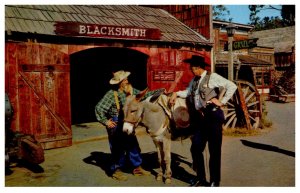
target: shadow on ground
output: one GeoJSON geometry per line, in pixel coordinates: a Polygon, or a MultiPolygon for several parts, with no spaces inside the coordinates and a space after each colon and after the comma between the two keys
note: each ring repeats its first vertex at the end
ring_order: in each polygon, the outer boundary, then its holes
{"type": "MultiPolygon", "coordinates": [[[[189,183],[191,179],[195,178],[195,176],[186,171],[181,165],[181,164],[185,164],[191,167],[191,163],[185,160],[186,158],[172,152],[171,156],[171,160],[172,178],[174,178],[184,182],[189,183]]],[[[111,176],[109,169],[111,162],[111,154],[102,152],[91,152],[90,156],[83,159],[84,162],[88,164],[94,165],[99,167],[103,170],[105,171],[106,175],[111,176]]],[[[149,171],[151,171],[151,174],[157,176],[157,172],[153,169],[157,169],[159,168],[157,152],[150,152],[148,153],[143,153],[142,156],[143,162],[142,167],[149,171]]],[[[130,165],[129,164],[124,168],[128,169],[123,172],[131,173],[132,169],[130,165]]]]}
{"type": "Polygon", "coordinates": [[[42,173],[44,172],[44,168],[39,165],[40,164],[35,164],[28,162],[24,160],[19,160],[11,164],[15,166],[5,166],[5,175],[10,175],[14,172],[10,169],[13,167],[16,167],[25,168],[29,170],[34,173],[42,173]]]}
{"type": "Polygon", "coordinates": [[[258,149],[264,150],[271,151],[284,154],[292,157],[295,157],[295,152],[290,151],[279,148],[280,147],[265,144],[253,142],[246,140],[241,140],[242,144],[246,146],[258,149]]]}

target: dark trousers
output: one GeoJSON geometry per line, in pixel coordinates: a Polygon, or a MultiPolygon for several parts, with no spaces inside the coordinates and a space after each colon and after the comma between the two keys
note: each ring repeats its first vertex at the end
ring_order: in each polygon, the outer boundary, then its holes
{"type": "Polygon", "coordinates": [[[107,128],[109,143],[113,162],[110,168],[111,172],[113,173],[116,169],[124,167],[128,158],[129,163],[134,167],[134,168],[141,165],[142,161],[139,144],[135,135],[128,135],[122,131],[122,124],[117,127],[112,129],[107,128]]]}
{"type": "Polygon", "coordinates": [[[210,109],[203,112],[203,117],[198,111],[195,115],[200,117],[193,122],[195,129],[195,133],[192,139],[191,152],[193,161],[194,169],[196,172],[199,180],[206,180],[204,157],[203,153],[207,143],[208,143],[209,157],[210,182],[220,182],[221,176],[221,157],[222,135],[222,125],[224,122],[224,114],[222,110],[218,108],[218,109],[214,111],[210,109]]]}

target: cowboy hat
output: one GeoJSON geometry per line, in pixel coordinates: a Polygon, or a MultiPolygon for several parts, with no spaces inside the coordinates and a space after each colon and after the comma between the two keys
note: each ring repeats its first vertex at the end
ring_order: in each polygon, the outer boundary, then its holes
{"type": "Polygon", "coordinates": [[[118,71],[113,74],[115,76],[108,82],[113,85],[115,84],[118,84],[123,80],[127,78],[131,73],[126,71],[120,70],[122,71],[118,71]]]}
{"type": "Polygon", "coordinates": [[[192,66],[198,66],[204,69],[206,67],[204,66],[209,66],[209,64],[205,62],[205,58],[201,56],[196,55],[192,55],[192,57],[187,59],[183,60],[183,62],[188,63],[192,66]]]}
{"type": "Polygon", "coordinates": [[[175,109],[174,108],[173,114],[173,118],[175,123],[178,129],[179,128],[186,128],[190,126],[190,118],[189,113],[187,108],[183,106],[180,106],[175,109]]]}

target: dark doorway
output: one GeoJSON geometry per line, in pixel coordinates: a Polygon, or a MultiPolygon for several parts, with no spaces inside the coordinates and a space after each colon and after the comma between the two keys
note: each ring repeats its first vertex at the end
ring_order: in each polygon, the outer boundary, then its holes
{"type": "Polygon", "coordinates": [[[85,50],[75,53],[70,56],[70,62],[71,68],[70,73],[71,95],[71,108],[72,124],[76,124],[96,121],[94,109],[98,102],[110,88],[109,81],[112,77],[113,73],[119,70],[131,71],[131,74],[128,79],[134,87],[141,90],[147,87],[147,65],[148,55],[138,51],[126,48],[100,47],[102,48],[94,48],[85,50]]]}

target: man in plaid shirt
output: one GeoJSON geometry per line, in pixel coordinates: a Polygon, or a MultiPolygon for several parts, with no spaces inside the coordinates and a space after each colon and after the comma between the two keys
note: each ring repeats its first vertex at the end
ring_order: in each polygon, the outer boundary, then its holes
{"type": "MultiPolygon", "coordinates": [[[[123,117],[122,107],[124,106],[127,94],[135,95],[139,93],[140,91],[134,88],[132,88],[128,81],[127,77],[131,74],[128,72],[122,70],[114,73],[114,77],[110,80],[110,84],[114,87],[105,94],[103,98],[99,101],[95,108],[95,112],[97,120],[101,123],[106,126],[112,158],[113,158],[113,162],[110,168],[113,178],[117,180],[127,180],[127,176],[125,176],[121,169],[125,164],[126,156],[128,157],[130,162],[134,168],[132,173],[137,176],[146,175],[150,175],[150,172],[145,170],[141,167],[142,160],[140,152],[140,148],[137,139],[135,135],[128,135],[122,131],[123,117]]],[[[156,90],[147,92],[146,97],[148,97],[158,91],[156,90]]]]}

